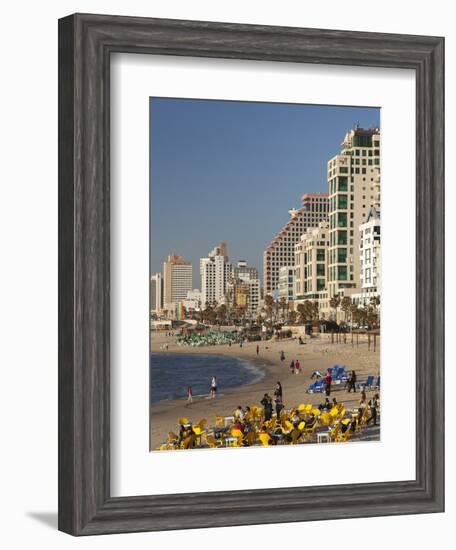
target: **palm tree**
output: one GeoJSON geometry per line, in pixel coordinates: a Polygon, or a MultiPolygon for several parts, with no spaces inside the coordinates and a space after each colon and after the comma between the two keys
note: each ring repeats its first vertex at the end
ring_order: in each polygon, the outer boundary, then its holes
{"type": "Polygon", "coordinates": [[[282,311],[282,319],[284,323],[286,320],[286,312],[288,308],[288,303],[285,297],[281,297],[279,302],[279,306],[282,311]]]}
{"type": "Polygon", "coordinates": [[[297,307],[297,312],[299,316],[299,321],[302,325],[303,324],[305,323],[306,315],[306,308],[304,303],[300,303],[297,307]]]}
{"type": "Polygon", "coordinates": [[[265,296],[264,301],[267,314],[271,319],[272,321],[273,314],[274,298],[270,295],[269,294],[265,296]]]}
{"type": "Polygon", "coordinates": [[[359,311],[358,306],[354,303],[352,303],[350,307],[351,327],[352,331],[353,329],[353,324],[355,323],[359,323],[359,311]]]}
{"type": "Polygon", "coordinates": [[[351,299],[348,297],[346,296],[342,298],[341,303],[341,309],[343,310],[344,314],[344,321],[347,322],[347,315],[350,310],[352,303],[351,299]]]}
{"type": "Polygon", "coordinates": [[[339,295],[334,295],[330,300],[330,307],[334,309],[334,320],[337,321],[337,308],[339,307],[340,303],[341,300],[339,295]]]}
{"type": "Polygon", "coordinates": [[[227,314],[227,306],[224,304],[222,304],[217,307],[217,317],[220,324],[224,326],[225,322],[227,314]]]}
{"type": "Polygon", "coordinates": [[[312,314],[313,319],[317,320],[318,322],[319,316],[319,305],[318,301],[313,301],[312,304],[312,310],[313,316],[312,314]]]}

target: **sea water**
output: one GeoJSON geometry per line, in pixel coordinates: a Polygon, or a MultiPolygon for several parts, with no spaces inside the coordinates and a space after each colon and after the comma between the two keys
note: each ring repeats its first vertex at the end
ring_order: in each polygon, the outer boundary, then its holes
{"type": "Polygon", "coordinates": [[[188,385],[192,387],[194,397],[209,395],[212,376],[217,376],[217,393],[222,393],[227,389],[259,381],[264,375],[264,371],[259,367],[252,365],[249,361],[235,357],[209,354],[181,354],[163,352],[150,354],[150,394],[151,404],[159,401],[175,399],[186,397],[188,385]]]}

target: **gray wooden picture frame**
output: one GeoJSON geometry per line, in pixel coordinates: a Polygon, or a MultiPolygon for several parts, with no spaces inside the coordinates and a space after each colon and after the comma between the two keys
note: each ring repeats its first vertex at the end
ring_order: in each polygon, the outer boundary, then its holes
{"type": "Polygon", "coordinates": [[[59,420],[59,530],[76,535],[146,531],[437,512],[444,511],[444,56],[444,38],[433,37],[279,27],[77,14],[59,20],[59,420]],[[416,78],[416,479],[396,482],[251,490],[114,498],[110,494],[110,54],[114,52],[148,53],[152,54],[414,69],[416,78]]]}

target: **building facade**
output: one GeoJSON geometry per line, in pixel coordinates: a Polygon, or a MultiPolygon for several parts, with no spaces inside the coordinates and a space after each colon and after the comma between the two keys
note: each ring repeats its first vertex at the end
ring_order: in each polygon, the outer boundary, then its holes
{"type": "Polygon", "coordinates": [[[247,317],[253,318],[258,314],[260,301],[260,281],[257,268],[248,265],[244,260],[240,260],[232,269],[232,275],[227,286],[227,296],[230,307],[237,308],[244,308],[247,317]]]}
{"type": "Polygon", "coordinates": [[[158,315],[163,310],[164,286],[163,281],[163,277],[161,273],[157,273],[152,275],[150,279],[150,309],[151,313],[158,315]]]}
{"type": "Polygon", "coordinates": [[[284,298],[287,303],[293,302],[294,296],[295,266],[284,266],[279,269],[279,283],[278,287],[279,295],[279,299],[284,298]]]}
{"type": "Polygon", "coordinates": [[[232,275],[232,266],[229,262],[226,242],[222,242],[211,251],[206,258],[200,258],[201,294],[201,306],[204,310],[207,304],[212,306],[216,304],[219,305],[225,302],[225,298],[227,290],[227,285],[232,275]]]}
{"type": "Polygon", "coordinates": [[[200,311],[201,307],[201,293],[199,289],[193,289],[187,293],[187,296],[185,300],[183,300],[183,306],[187,312],[192,311],[200,311]]]}
{"type": "Polygon", "coordinates": [[[169,255],[163,266],[163,278],[164,282],[163,299],[165,310],[167,305],[167,304],[176,303],[185,299],[187,295],[188,291],[192,290],[193,285],[192,276],[192,266],[191,262],[184,260],[181,256],[175,255],[169,255]]]}
{"type": "Polygon", "coordinates": [[[279,282],[279,271],[281,267],[293,266],[295,261],[295,245],[298,243],[301,236],[308,228],[318,226],[318,223],[328,218],[328,195],[324,194],[304,194],[302,198],[302,208],[289,210],[290,218],[286,225],[277,234],[264,251],[263,260],[264,294],[272,294],[278,290],[279,282]]]}
{"type": "Polygon", "coordinates": [[[364,129],[357,127],[346,133],[341,146],[341,152],[328,162],[329,210],[329,232],[328,285],[329,297],[336,295],[349,296],[360,291],[360,239],[359,226],[363,223],[370,208],[380,209],[380,132],[378,128],[364,129]]]}
{"type": "Polygon", "coordinates": [[[360,257],[360,285],[361,289],[359,293],[352,296],[353,300],[356,304],[365,306],[369,304],[372,298],[380,296],[381,292],[381,233],[380,212],[373,208],[371,208],[366,217],[366,221],[359,226],[360,240],[360,247],[359,251],[360,257]]]}
{"type": "Polygon", "coordinates": [[[307,300],[318,301],[320,317],[325,318],[329,311],[328,284],[327,276],[328,272],[329,228],[329,224],[326,220],[318,224],[318,227],[309,229],[301,236],[300,241],[295,247],[295,280],[294,284],[295,306],[307,300]]]}

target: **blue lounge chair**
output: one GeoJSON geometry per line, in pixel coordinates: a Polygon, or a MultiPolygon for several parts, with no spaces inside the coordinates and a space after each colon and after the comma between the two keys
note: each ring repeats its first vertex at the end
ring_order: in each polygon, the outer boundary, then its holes
{"type": "Polygon", "coordinates": [[[324,381],[323,379],[319,379],[309,386],[307,390],[307,393],[318,393],[323,391],[324,381]]]}

